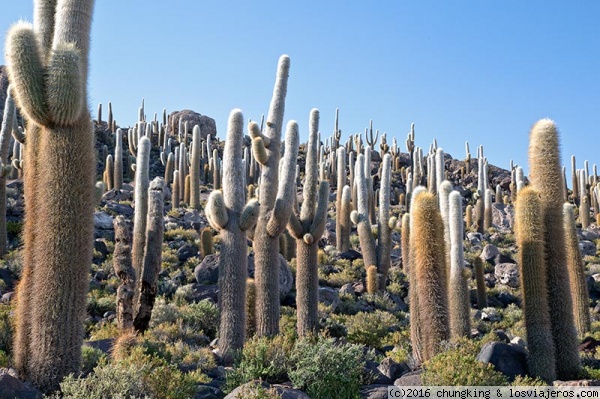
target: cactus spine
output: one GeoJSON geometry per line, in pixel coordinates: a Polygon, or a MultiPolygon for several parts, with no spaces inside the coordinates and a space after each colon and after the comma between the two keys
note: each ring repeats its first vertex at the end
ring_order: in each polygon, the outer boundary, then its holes
{"type": "Polygon", "coordinates": [[[89,41],[93,0],[37,1],[35,5],[34,27],[24,23],[15,24],[7,36],[6,54],[10,80],[14,87],[19,106],[27,118],[29,132],[26,169],[26,213],[25,234],[24,276],[20,289],[29,293],[18,296],[25,308],[17,311],[17,317],[28,314],[29,322],[17,321],[16,351],[16,365],[21,373],[44,391],[54,390],[65,375],[79,370],[89,273],[89,265],[92,258],[95,159],[93,131],[89,111],[86,106],[89,41]],[[28,325],[30,329],[29,337],[22,329],[28,325]],[[26,231],[35,228],[35,232],[26,231]]]}
{"type": "Polygon", "coordinates": [[[221,249],[219,260],[219,300],[220,304],[219,351],[226,361],[230,361],[233,352],[241,349],[244,345],[246,326],[246,308],[247,252],[246,231],[255,225],[258,214],[258,204],[256,200],[250,200],[245,206],[245,175],[239,172],[243,169],[242,159],[243,145],[243,116],[241,110],[235,109],[229,114],[228,129],[224,152],[223,167],[223,193],[215,190],[211,194],[206,206],[206,212],[210,225],[220,233],[221,249]]]}
{"type": "Polygon", "coordinates": [[[450,335],[448,317],[447,295],[445,285],[440,283],[446,281],[445,257],[443,223],[439,210],[436,197],[430,193],[424,192],[419,194],[414,198],[411,208],[411,230],[410,234],[411,248],[410,252],[411,262],[411,269],[414,268],[416,286],[411,288],[417,292],[418,306],[418,320],[413,320],[420,324],[420,340],[422,347],[421,358],[425,362],[439,352],[441,342],[449,339],[450,335]]]}
{"type": "Polygon", "coordinates": [[[471,332],[470,317],[470,309],[469,292],[464,272],[463,229],[462,197],[458,191],[452,191],[449,196],[449,226],[451,247],[450,248],[450,267],[449,290],[448,297],[449,301],[450,323],[451,338],[465,337],[469,337],[471,332]]]}
{"type": "Polygon", "coordinates": [[[256,298],[256,312],[257,336],[272,336],[277,334],[279,330],[280,302],[279,295],[279,236],[284,230],[292,211],[293,198],[295,194],[295,167],[298,150],[298,127],[296,121],[290,121],[286,127],[285,150],[282,166],[282,176],[279,178],[280,150],[280,138],[282,129],[290,61],[288,55],[280,57],[274,90],[264,135],[254,121],[250,123],[249,128],[253,141],[253,151],[258,162],[262,164],[259,190],[260,200],[260,213],[254,233],[256,298]]]}
{"type": "Polygon", "coordinates": [[[317,332],[318,328],[318,242],[322,235],[325,228],[329,191],[329,182],[325,180],[318,182],[318,135],[319,113],[318,109],[313,109],[310,114],[309,127],[309,138],[306,162],[306,179],[303,192],[303,201],[299,216],[292,211],[288,225],[288,231],[296,240],[297,275],[296,279],[297,303],[297,329],[299,336],[305,336],[317,332]]]}
{"type": "Polygon", "coordinates": [[[529,352],[528,366],[531,373],[549,382],[556,378],[555,350],[553,342],[549,307],[547,299],[548,293],[546,278],[546,269],[544,261],[544,231],[540,197],[537,191],[532,188],[526,187],[519,192],[516,207],[516,215],[517,219],[516,234],[519,250],[519,262],[523,300],[523,307],[529,352]]]}
{"type": "Polygon", "coordinates": [[[544,236],[544,259],[546,263],[546,273],[549,296],[549,305],[556,360],[556,370],[559,379],[569,379],[578,375],[581,368],[578,347],[577,333],[575,327],[568,275],[566,268],[566,249],[563,224],[562,207],[562,183],[558,132],[554,122],[548,119],[544,119],[537,122],[531,129],[529,151],[530,177],[533,188],[540,193],[541,200],[544,236]]]}
{"type": "MultiPolygon", "coordinates": [[[[572,296],[574,305],[575,322],[580,339],[591,330],[591,322],[589,306],[589,298],[586,277],[584,273],[584,266],[579,248],[579,241],[577,236],[573,206],[566,202],[563,206],[563,213],[567,255],[567,263],[572,296]]],[[[583,200],[587,199],[584,196],[583,200]]]]}
{"type": "Polygon", "coordinates": [[[200,128],[197,124],[193,129],[192,149],[191,153],[190,178],[190,199],[189,206],[193,209],[200,210],[200,169],[201,145],[200,128]]]}
{"type": "Polygon", "coordinates": [[[582,223],[582,229],[586,229],[589,227],[590,223],[590,202],[588,196],[582,196],[582,198],[580,202],[580,212],[579,210],[581,225],[582,223]]]}

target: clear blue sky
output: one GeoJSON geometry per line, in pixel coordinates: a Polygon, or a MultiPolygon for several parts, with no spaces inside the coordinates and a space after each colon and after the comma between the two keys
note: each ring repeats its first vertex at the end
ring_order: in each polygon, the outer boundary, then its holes
{"type": "MultiPolygon", "coordinates": [[[[411,122],[416,122],[416,144],[426,148],[435,137],[440,146],[457,158],[464,158],[464,141],[468,139],[474,156],[476,146],[483,143],[489,162],[506,168],[510,159],[526,167],[529,128],[538,118],[549,117],[556,121],[562,133],[563,164],[575,153],[580,168],[584,159],[600,164],[600,1],[458,1],[208,1],[96,0],[91,56],[90,103],[95,116],[97,103],[112,101],[116,120],[120,125],[134,124],[142,96],[146,99],[146,114],[190,108],[216,119],[220,137],[224,137],[229,110],[241,107],[246,118],[258,119],[268,109],[278,57],[286,52],[292,58],[285,119],[299,120],[303,140],[307,137],[308,113],[313,106],[321,110],[321,133],[328,136],[332,130],[335,107],[340,107],[340,125],[344,137],[363,130],[373,118],[375,127],[396,137],[403,146],[411,122]]],[[[32,0],[5,0],[0,15],[0,31],[5,32],[13,21],[32,18],[32,0]]]]}

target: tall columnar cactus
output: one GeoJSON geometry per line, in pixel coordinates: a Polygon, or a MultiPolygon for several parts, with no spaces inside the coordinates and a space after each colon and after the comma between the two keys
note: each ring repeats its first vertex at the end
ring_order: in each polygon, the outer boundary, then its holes
{"type": "Polygon", "coordinates": [[[410,227],[410,213],[406,213],[402,216],[401,223],[401,247],[402,263],[405,274],[409,272],[410,265],[409,258],[409,251],[410,245],[409,247],[410,227]]]}
{"type": "Polygon", "coordinates": [[[142,137],[138,143],[135,183],[135,199],[134,220],[132,244],[132,264],[137,277],[136,284],[134,302],[134,307],[136,310],[139,299],[141,281],[139,277],[142,273],[144,268],[144,253],[146,245],[146,227],[148,211],[149,166],[150,148],[150,140],[146,137],[142,137]]]}
{"type": "Polygon", "coordinates": [[[492,220],[493,216],[492,209],[492,193],[491,189],[486,189],[485,191],[484,202],[484,231],[488,231],[492,226],[492,220]]]}
{"type": "MultiPolygon", "coordinates": [[[[408,240],[408,244],[407,248],[403,248],[403,253],[404,267],[408,269],[409,283],[410,324],[411,332],[412,355],[417,363],[421,363],[423,359],[422,353],[423,349],[421,332],[422,328],[419,315],[419,293],[417,284],[416,269],[414,263],[413,249],[412,235],[413,224],[412,211],[407,218],[403,216],[403,231],[408,231],[409,233],[405,238],[403,232],[403,241],[408,240]],[[409,223],[407,229],[405,223],[409,223]]],[[[427,190],[421,186],[417,186],[414,190],[408,209],[412,209],[414,202],[414,198],[427,190]]]]}
{"type": "Polygon", "coordinates": [[[583,229],[587,229],[589,227],[590,223],[590,204],[589,197],[587,196],[582,196],[582,198],[580,202],[581,204],[579,209],[579,213],[580,219],[582,226],[583,229]]]}
{"type": "Polygon", "coordinates": [[[200,127],[196,124],[193,129],[193,133],[190,167],[190,208],[200,210],[200,174],[201,160],[200,162],[201,154],[201,144],[200,127]]]}
{"type": "Polygon", "coordinates": [[[6,214],[6,179],[12,171],[12,167],[8,161],[8,154],[10,147],[11,135],[13,131],[17,130],[16,123],[16,107],[12,95],[10,85],[7,90],[7,95],[0,133],[0,257],[4,256],[7,250],[6,214]]]}
{"type": "Polygon", "coordinates": [[[574,307],[575,322],[580,339],[591,330],[591,322],[589,304],[589,297],[584,267],[579,247],[579,242],[576,230],[575,220],[573,206],[566,202],[563,206],[563,220],[565,232],[567,256],[567,263],[569,274],[569,278],[574,307]]]}
{"type": "MultiPolygon", "coordinates": [[[[449,222],[450,224],[450,207],[449,196],[452,191],[452,185],[448,180],[444,180],[438,187],[438,193],[437,198],[441,216],[443,221],[444,245],[446,255],[445,260],[446,276],[450,276],[450,269],[451,265],[450,260],[451,238],[449,222]]],[[[444,288],[447,289],[450,280],[444,280],[444,288]]]]}
{"type": "Polygon", "coordinates": [[[125,331],[133,329],[133,303],[135,283],[136,276],[132,266],[131,253],[131,233],[123,216],[119,215],[113,220],[115,235],[115,247],[113,255],[113,265],[115,272],[120,279],[121,283],[117,290],[117,297],[116,312],[117,324],[120,331],[125,331]]]}
{"type": "Polygon", "coordinates": [[[452,191],[449,196],[449,209],[450,253],[450,269],[448,299],[449,299],[450,331],[452,338],[465,337],[469,337],[471,332],[470,317],[470,301],[468,285],[465,276],[463,242],[463,224],[462,197],[458,191],[452,191]]]}
{"type": "Polygon", "coordinates": [[[303,202],[298,216],[292,211],[288,225],[288,231],[296,240],[296,262],[297,266],[296,287],[297,294],[296,298],[298,319],[297,326],[299,336],[305,336],[318,331],[318,304],[319,300],[318,285],[318,242],[323,234],[327,217],[327,209],[329,193],[329,182],[325,180],[318,181],[318,134],[319,112],[316,108],[310,112],[309,129],[309,139],[307,147],[305,181],[303,192],[303,202]]]}
{"type": "MultiPolygon", "coordinates": [[[[123,150],[122,146],[123,142],[123,131],[119,128],[116,133],[115,138],[115,144],[114,167],[114,189],[118,191],[122,189],[123,181],[123,150]]],[[[109,102],[109,110],[111,110],[109,102]]],[[[111,114],[109,111],[109,117],[111,114]]]]}
{"type": "MultiPolygon", "coordinates": [[[[151,315],[158,289],[158,275],[161,269],[162,259],[162,247],[164,224],[164,180],[158,176],[150,184],[148,191],[148,203],[143,262],[143,268],[141,272],[136,275],[139,282],[137,285],[138,292],[135,307],[134,329],[140,332],[146,331],[149,326],[151,315]]],[[[149,141],[148,138],[143,138],[149,141]]]]}
{"type": "Polygon", "coordinates": [[[579,205],[579,182],[577,176],[576,160],[575,155],[571,155],[571,164],[572,172],[571,176],[572,186],[572,192],[573,202],[575,205],[579,205]]]}
{"type": "MultiPolygon", "coordinates": [[[[349,226],[347,224],[349,220],[349,213],[345,214],[342,210],[344,206],[343,199],[343,189],[346,185],[347,180],[346,173],[346,152],[345,147],[339,147],[337,150],[337,183],[336,206],[336,242],[338,251],[343,252],[348,251],[350,248],[349,226]]],[[[337,109],[336,111],[336,122],[337,120],[337,109]]]]}
{"type": "Polygon", "coordinates": [[[542,206],[539,193],[532,188],[528,187],[519,192],[516,207],[516,236],[519,249],[518,262],[520,269],[521,284],[523,295],[523,307],[529,352],[528,366],[531,373],[549,382],[556,378],[555,348],[553,341],[551,323],[551,313],[548,303],[548,290],[546,280],[547,275],[544,257],[544,232],[542,206]]]}
{"type": "Polygon", "coordinates": [[[45,391],[55,389],[64,376],[79,370],[90,265],[92,257],[95,172],[94,138],[89,111],[86,106],[89,40],[94,0],[40,0],[35,3],[34,26],[18,22],[7,34],[6,55],[10,79],[20,108],[28,120],[28,131],[25,182],[26,208],[24,270],[18,297],[16,347],[15,364],[21,374],[45,391]]]}
{"type": "Polygon", "coordinates": [[[562,211],[562,184],[558,132],[554,122],[548,119],[542,119],[531,128],[529,151],[530,177],[533,188],[540,192],[544,233],[544,259],[546,263],[547,283],[549,294],[549,304],[553,338],[556,357],[556,369],[558,378],[569,379],[578,375],[581,367],[578,349],[577,333],[574,323],[572,300],[570,292],[568,273],[566,265],[566,250],[562,211]]]}
{"type": "Polygon", "coordinates": [[[104,178],[107,188],[107,190],[112,190],[114,187],[114,163],[112,154],[110,154],[106,157],[105,168],[105,180],[104,178]]]}
{"type": "Polygon", "coordinates": [[[411,270],[414,268],[416,286],[411,288],[417,292],[418,305],[418,322],[420,326],[420,340],[422,348],[421,356],[423,361],[427,361],[440,351],[442,341],[448,340],[450,336],[448,313],[447,295],[444,284],[439,283],[446,280],[443,222],[440,214],[436,197],[430,193],[424,192],[415,196],[411,208],[411,230],[410,234],[411,248],[410,252],[411,264],[411,270]]]}
{"type": "Polygon", "coordinates": [[[390,256],[391,250],[391,233],[396,223],[396,218],[390,218],[390,202],[391,180],[391,154],[385,154],[383,158],[381,173],[381,178],[379,194],[379,208],[377,254],[377,269],[380,276],[379,286],[379,290],[385,290],[386,281],[390,266],[391,260],[390,256]]]}
{"type": "Polygon", "coordinates": [[[298,150],[298,124],[294,121],[290,121],[287,126],[285,141],[285,153],[281,170],[283,176],[279,177],[280,151],[280,138],[282,129],[290,61],[288,55],[280,57],[274,90],[267,119],[265,133],[263,134],[256,123],[250,122],[249,129],[251,134],[254,154],[258,162],[262,165],[259,189],[260,201],[260,212],[254,233],[256,302],[257,336],[272,336],[277,334],[279,330],[280,307],[279,290],[279,235],[284,231],[292,210],[293,198],[295,194],[294,176],[298,150]]]}
{"type": "Polygon", "coordinates": [[[223,157],[223,191],[212,191],[206,206],[206,212],[210,225],[220,233],[221,250],[219,260],[219,296],[220,306],[219,349],[221,356],[228,360],[234,351],[240,350],[244,344],[246,328],[247,243],[246,231],[255,225],[258,215],[258,203],[254,198],[245,205],[245,176],[241,172],[244,134],[243,129],[244,120],[241,110],[235,109],[229,115],[228,128],[223,157]]]}

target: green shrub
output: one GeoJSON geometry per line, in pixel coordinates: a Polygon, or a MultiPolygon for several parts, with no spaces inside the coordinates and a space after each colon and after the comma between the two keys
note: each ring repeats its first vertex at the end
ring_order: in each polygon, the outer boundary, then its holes
{"type": "Polygon", "coordinates": [[[258,379],[272,383],[279,383],[287,380],[287,375],[288,359],[292,346],[291,342],[281,335],[272,338],[262,337],[254,337],[246,342],[239,358],[235,363],[234,369],[226,374],[226,382],[224,391],[229,392],[241,385],[247,382],[258,379]]]}
{"type": "Polygon", "coordinates": [[[205,299],[197,303],[193,303],[180,309],[181,317],[184,324],[193,330],[202,331],[213,340],[216,336],[217,328],[219,324],[219,315],[218,306],[209,300],[205,299]]]}
{"type": "Polygon", "coordinates": [[[238,395],[236,395],[235,399],[280,399],[283,397],[273,388],[268,388],[263,386],[259,384],[248,384],[247,386],[243,387],[240,391],[238,395]]]}
{"type": "Polygon", "coordinates": [[[365,357],[362,347],[358,345],[337,343],[333,338],[322,339],[322,338],[316,341],[307,339],[303,339],[297,342],[291,355],[290,362],[289,377],[295,387],[304,391],[312,398],[318,399],[337,398],[359,398],[359,390],[365,377],[363,373],[365,357]]]}
{"type": "Polygon", "coordinates": [[[514,386],[548,386],[548,384],[542,380],[538,378],[534,378],[527,376],[523,377],[519,375],[515,379],[512,383],[511,385],[514,386]]]}
{"type": "Polygon", "coordinates": [[[12,342],[14,330],[13,320],[13,316],[11,314],[11,307],[6,304],[0,304],[0,350],[10,354],[12,350],[12,342]]]}
{"type": "Polygon", "coordinates": [[[81,373],[85,376],[92,372],[94,368],[98,365],[102,358],[107,356],[99,349],[91,347],[87,345],[82,345],[82,354],[81,373]]]}
{"type": "Polygon", "coordinates": [[[150,323],[150,327],[154,327],[162,324],[171,323],[175,323],[180,316],[179,310],[175,304],[171,303],[167,303],[164,297],[157,298],[154,306],[152,312],[150,323]]]}
{"type": "Polygon", "coordinates": [[[116,296],[101,290],[93,290],[88,293],[87,306],[87,310],[90,315],[94,317],[96,316],[101,317],[107,312],[116,310],[116,296]]]}
{"type": "Polygon", "coordinates": [[[65,399],[91,399],[143,397],[176,399],[187,399],[193,397],[196,391],[197,377],[192,374],[184,374],[174,366],[169,364],[163,359],[144,354],[140,348],[136,348],[130,356],[119,362],[110,363],[103,358],[93,372],[86,377],[78,379],[72,376],[67,377],[60,385],[65,399]]]}
{"type": "Polygon", "coordinates": [[[476,358],[477,349],[479,345],[476,343],[468,343],[464,339],[463,344],[448,350],[437,355],[424,364],[424,371],[422,375],[422,380],[424,385],[438,386],[486,386],[507,385],[507,381],[503,374],[495,370],[492,364],[479,362],[476,358]]]}
{"type": "Polygon", "coordinates": [[[361,312],[353,316],[347,317],[345,324],[348,332],[347,337],[349,342],[359,344],[366,345],[374,348],[378,348],[382,346],[382,338],[386,336],[389,332],[398,327],[399,321],[393,314],[376,309],[373,313],[361,312]]]}
{"type": "Polygon", "coordinates": [[[10,364],[10,360],[9,355],[5,352],[1,350],[0,351],[0,368],[8,368],[10,364]]]}

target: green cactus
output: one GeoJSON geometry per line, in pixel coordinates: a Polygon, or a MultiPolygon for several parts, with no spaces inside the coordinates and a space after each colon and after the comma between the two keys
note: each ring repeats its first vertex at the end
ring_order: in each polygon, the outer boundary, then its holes
{"type": "Polygon", "coordinates": [[[229,363],[234,352],[242,348],[245,340],[246,322],[247,239],[246,231],[255,225],[258,215],[258,204],[257,200],[251,200],[245,205],[244,187],[245,189],[244,175],[240,173],[243,167],[242,163],[243,141],[243,116],[240,110],[235,109],[229,115],[227,138],[225,144],[223,164],[223,192],[212,191],[206,206],[206,213],[208,221],[215,230],[219,231],[221,246],[219,261],[219,300],[220,304],[219,353],[229,363]]]}
{"type": "Polygon", "coordinates": [[[208,255],[213,254],[213,234],[211,228],[203,228],[200,234],[200,252],[203,259],[208,255]]]}
{"type": "Polygon", "coordinates": [[[378,229],[377,252],[377,270],[380,276],[379,287],[380,290],[385,290],[387,277],[389,271],[391,260],[390,256],[391,250],[391,232],[395,225],[396,219],[390,217],[391,174],[391,155],[386,153],[383,157],[379,195],[379,208],[378,229]]]}
{"type": "Polygon", "coordinates": [[[292,211],[288,225],[288,231],[296,240],[296,256],[297,274],[296,278],[297,328],[299,337],[318,332],[318,305],[319,301],[318,282],[318,242],[323,234],[327,217],[327,209],[329,193],[329,182],[325,180],[318,182],[318,138],[319,112],[316,108],[310,112],[309,127],[309,139],[307,148],[305,176],[306,180],[303,189],[303,201],[299,215],[292,211]]]}
{"type": "MultiPolygon", "coordinates": [[[[162,247],[164,224],[164,180],[158,176],[151,182],[148,190],[146,231],[145,232],[143,266],[141,272],[137,274],[137,299],[135,303],[135,317],[133,322],[135,330],[142,333],[148,329],[154,303],[158,289],[158,275],[161,269],[162,259],[162,247]]],[[[144,136],[140,142],[140,148],[146,139],[149,144],[148,137],[144,136]]]]}
{"type": "Polygon", "coordinates": [[[28,317],[29,321],[17,320],[15,365],[21,374],[45,392],[55,389],[64,376],[79,370],[90,265],[93,248],[93,212],[95,200],[95,160],[93,131],[89,111],[86,107],[89,41],[93,0],[41,0],[35,3],[34,26],[21,22],[14,25],[8,33],[6,43],[6,56],[10,78],[17,101],[27,120],[28,130],[25,182],[26,207],[24,271],[20,289],[17,318],[28,317]]]}
{"type": "Polygon", "coordinates": [[[546,280],[546,268],[544,260],[544,230],[542,214],[542,206],[539,193],[532,188],[526,187],[519,192],[516,207],[516,236],[519,249],[518,260],[523,296],[523,308],[529,353],[528,366],[531,374],[550,382],[556,379],[556,372],[555,353],[552,335],[551,322],[551,314],[548,303],[548,292],[546,280]]]}
{"type": "Polygon", "coordinates": [[[578,347],[577,333],[574,322],[572,299],[570,292],[568,273],[566,265],[566,248],[562,214],[563,208],[562,198],[563,182],[561,174],[558,132],[554,122],[548,119],[542,119],[533,126],[530,133],[529,156],[530,178],[532,187],[540,193],[541,199],[544,236],[544,259],[546,263],[546,271],[550,313],[556,360],[556,368],[558,379],[571,379],[579,375],[581,368],[578,347]]]}
{"type": "Polygon", "coordinates": [[[415,196],[411,208],[411,228],[410,235],[411,247],[410,251],[411,265],[411,271],[414,267],[416,287],[411,288],[417,291],[418,320],[411,321],[419,324],[420,333],[421,357],[423,361],[427,361],[441,350],[441,343],[449,339],[450,335],[448,316],[447,294],[444,285],[439,283],[446,280],[445,257],[443,223],[438,207],[437,198],[432,193],[422,192],[415,196]]]}
{"type": "Polygon", "coordinates": [[[589,297],[585,273],[584,272],[584,266],[579,247],[579,242],[576,229],[573,206],[568,203],[563,203],[563,220],[565,232],[568,271],[571,290],[571,295],[573,299],[575,322],[579,337],[582,338],[591,330],[591,322],[589,304],[589,297]]]}
{"type": "Polygon", "coordinates": [[[109,154],[106,158],[105,179],[106,187],[107,185],[107,190],[112,190],[114,187],[114,165],[113,158],[112,154],[109,154]]]}
{"type": "Polygon", "coordinates": [[[256,269],[255,274],[256,294],[256,312],[257,336],[275,336],[279,331],[280,302],[279,295],[279,236],[284,230],[292,211],[293,198],[295,194],[295,168],[298,150],[298,124],[294,121],[290,121],[287,126],[285,141],[285,154],[281,166],[282,177],[279,176],[280,162],[280,142],[290,61],[288,56],[284,55],[279,60],[277,76],[264,135],[254,121],[250,123],[249,130],[253,140],[253,151],[258,162],[262,164],[259,190],[260,200],[260,213],[254,233],[254,244],[256,269]],[[266,154],[266,158],[259,155],[266,154]]]}
{"type": "Polygon", "coordinates": [[[359,154],[356,161],[355,168],[355,182],[357,189],[357,210],[352,212],[351,218],[356,225],[359,237],[365,267],[372,265],[377,265],[376,245],[371,230],[371,223],[369,217],[369,187],[365,173],[365,155],[359,154]]]}
{"type": "Polygon", "coordinates": [[[377,293],[379,289],[379,278],[376,265],[372,265],[367,267],[366,280],[366,287],[367,293],[372,294],[372,295],[377,293]]]}
{"type": "Polygon", "coordinates": [[[463,240],[463,224],[462,197],[458,191],[452,191],[449,195],[450,264],[449,287],[448,293],[450,321],[450,332],[452,338],[465,337],[469,337],[471,333],[470,314],[470,300],[467,282],[465,278],[463,240]]]}

